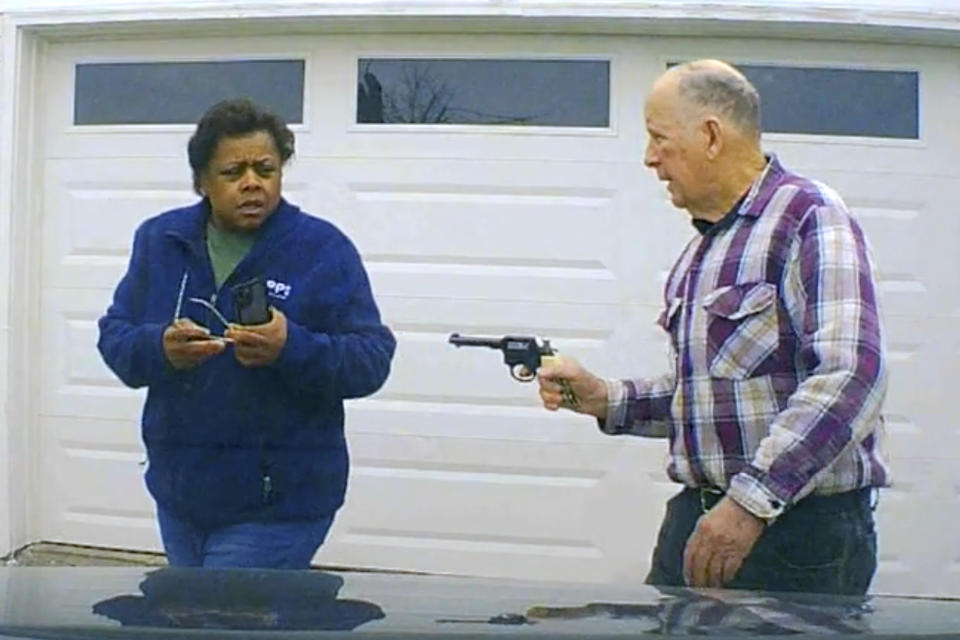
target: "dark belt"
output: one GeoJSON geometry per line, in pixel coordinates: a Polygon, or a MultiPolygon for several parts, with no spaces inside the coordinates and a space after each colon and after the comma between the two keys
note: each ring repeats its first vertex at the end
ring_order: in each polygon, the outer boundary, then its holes
{"type": "MultiPolygon", "coordinates": [[[[872,497],[875,489],[868,487],[837,494],[824,495],[814,494],[805,497],[788,509],[793,510],[800,510],[823,513],[853,510],[866,506],[871,509],[875,508],[875,503],[872,497]]],[[[702,511],[705,513],[714,507],[726,494],[723,490],[712,487],[693,488],[689,487],[684,490],[698,495],[702,511]]]]}

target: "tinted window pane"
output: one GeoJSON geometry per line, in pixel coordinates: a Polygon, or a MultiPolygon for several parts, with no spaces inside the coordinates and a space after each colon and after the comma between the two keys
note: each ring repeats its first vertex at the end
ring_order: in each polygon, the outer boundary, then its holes
{"type": "Polygon", "coordinates": [[[304,60],[253,60],[248,61],[79,64],[75,72],[76,83],[74,123],[79,125],[110,124],[162,124],[195,123],[209,106],[223,99],[246,97],[271,109],[289,123],[301,123],[303,119],[304,60]]]}
{"type": "Polygon", "coordinates": [[[580,60],[436,59],[360,59],[359,65],[357,123],[405,123],[609,127],[609,62],[580,60]]]}
{"type": "Polygon", "coordinates": [[[763,130],[769,132],[917,139],[919,134],[918,72],[821,68],[809,68],[759,65],[737,65],[760,92],[763,130]]]}

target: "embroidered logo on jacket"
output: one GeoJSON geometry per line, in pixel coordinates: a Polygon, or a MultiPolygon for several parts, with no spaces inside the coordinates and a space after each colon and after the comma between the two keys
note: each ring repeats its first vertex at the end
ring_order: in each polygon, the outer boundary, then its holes
{"type": "Polygon", "coordinates": [[[267,280],[266,285],[268,296],[282,300],[287,300],[293,290],[290,284],[285,283],[270,279],[271,280],[267,280]]]}

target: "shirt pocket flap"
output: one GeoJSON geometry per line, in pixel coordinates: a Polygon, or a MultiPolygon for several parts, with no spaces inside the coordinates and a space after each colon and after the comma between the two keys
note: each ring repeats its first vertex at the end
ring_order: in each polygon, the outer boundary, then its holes
{"type": "Polygon", "coordinates": [[[766,282],[751,282],[719,288],[706,296],[703,301],[703,306],[710,314],[732,320],[738,320],[760,312],[769,307],[776,300],[777,290],[776,285],[766,282]]]}
{"type": "Polygon", "coordinates": [[[673,320],[682,305],[682,298],[678,297],[672,298],[669,304],[662,312],[656,323],[664,329],[664,330],[669,332],[673,320]]]}

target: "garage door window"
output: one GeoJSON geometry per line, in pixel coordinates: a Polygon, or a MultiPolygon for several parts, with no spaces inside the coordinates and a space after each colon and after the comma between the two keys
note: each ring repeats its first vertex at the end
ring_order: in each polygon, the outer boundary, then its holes
{"type": "Polygon", "coordinates": [[[798,67],[763,65],[737,65],[756,87],[761,96],[763,128],[764,132],[909,139],[917,139],[919,135],[919,74],[914,71],[904,71],[798,67]]]}
{"type": "Polygon", "coordinates": [[[602,60],[538,59],[430,59],[367,58],[359,60],[356,122],[368,124],[454,124],[608,128],[610,120],[610,62],[602,60]]]}
{"type": "Polygon", "coordinates": [[[236,60],[226,61],[119,63],[77,64],[75,70],[74,125],[194,124],[209,106],[223,99],[247,97],[273,110],[288,123],[303,123],[305,60],[236,60]]]}

